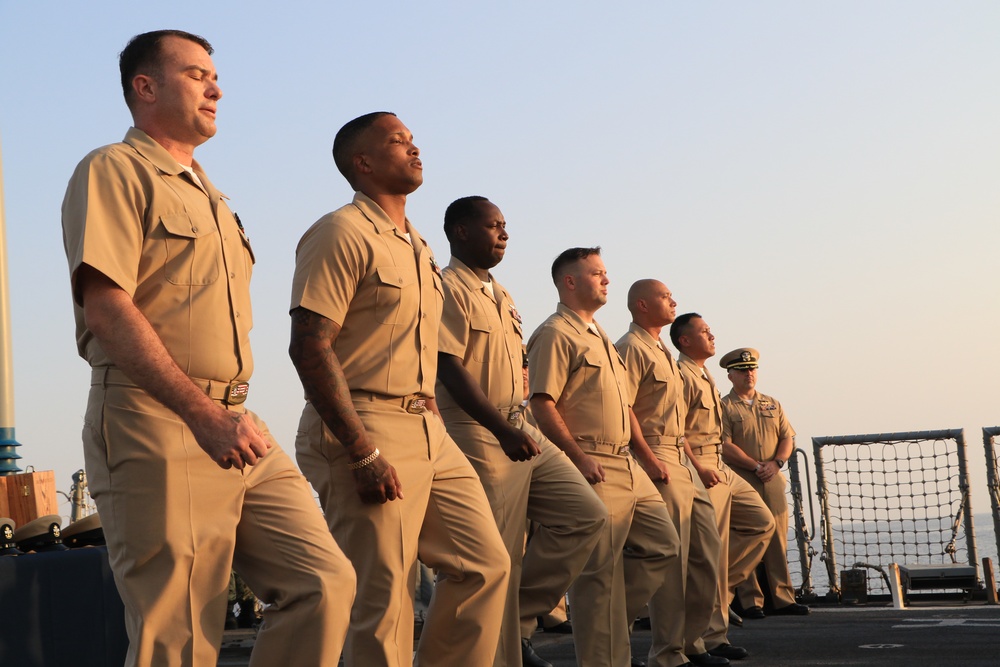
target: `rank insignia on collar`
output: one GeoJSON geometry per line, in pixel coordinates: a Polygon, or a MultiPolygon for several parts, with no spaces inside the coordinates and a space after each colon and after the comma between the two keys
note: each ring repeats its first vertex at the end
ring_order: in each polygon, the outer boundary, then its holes
{"type": "Polygon", "coordinates": [[[511,317],[520,324],[523,324],[522,318],[518,312],[513,304],[509,304],[509,308],[511,317]]]}

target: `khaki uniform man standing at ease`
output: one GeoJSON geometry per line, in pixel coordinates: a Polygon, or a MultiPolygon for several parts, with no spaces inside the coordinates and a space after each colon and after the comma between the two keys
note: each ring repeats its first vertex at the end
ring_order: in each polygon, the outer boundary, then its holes
{"type": "Polygon", "coordinates": [[[503,259],[508,239],[504,217],[500,209],[484,197],[466,197],[453,202],[445,213],[444,228],[453,256],[443,275],[445,300],[439,344],[439,381],[437,400],[448,431],[476,469],[511,559],[511,571],[503,628],[494,665],[552,667],[534,653],[529,639],[536,628],[536,618],[553,609],[585,565],[607,520],[607,511],[586,480],[564,454],[524,418],[522,321],[509,294],[488,271],[503,259]],[[537,524],[531,540],[525,549],[526,518],[537,524]]]}
{"type": "MultiPolygon", "coordinates": [[[[795,434],[778,400],[755,391],[759,352],[752,348],[740,348],[721,357],[720,366],[726,369],[733,388],[722,400],[723,416],[723,459],[758,492],[771,512],[776,525],[776,530],[765,551],[762,561],[766,574],[772,605],[768,613],[791,615],[808,615],[809,607],[796,602],[789,572],[787,558],[788,508],[785,492],[786,482],[781,470],[793,452],[795,434]]],[[[737,598],[743,610],[743,615],[749,618],[763,618],[765,598],[756,576],[752,576],[737,588],[737,598]]]]}
{"type": "Polygon", "coordinates": [[[632,621],[663,583],[679,551],[679,538],[658,491],[630,454],[629,443],[632,427],[638,429],[630,404],[625,366],[617,351],[592,316],[607,301],[608,277],[598,248],[571,248],[556,258],[551,271],[560,296],[557,310],[532,335],[528,343],[530,408],[543,434],[564,451],[590,483],[607,508],[609,520],[586,567],[569,591],[577,664],[581,667],[625,667],[631,663],[629,632],[632,621]]]}
{"type": "Polygon", "coordinates": [[[123,142],[95,150],[79,164],[69,184],[63,206],[63,230],[72,283],[79,352],[93,368],[83,439],[89,486],[101,517],[117,588],[124,601],[129,642],[127,665],[215,667],[222,637],[231,567],[238,572],[266,604],[250,665],[279,665],[294,655],[297,665],[327,666],[337,663],[346,632],[355,583],[352,567],[328,533],[307,484],[258,417],[244,408],[253,366],[249,337],[252,321],[249,286],[254,258],[240,223],[193,157],[194,149],[216,134],[216,110],[222,94],[207,40],[182,31],[159,31],[135,36],[119,57],[123,89],[134,121],[123,142]]]}
{"type": "MultiPolygon", "coordinates": [[[[728,622],[728,608],[733,598],[734,589],[752,575],[774,531],[774,523],[769,511],[754,489],[722,462],[722,417],[721,400],[712,377],[703,363],[715,354],[714,337],[706,322],[696,312],[678,316],[670,328],[670,339],[680,352],[679,363],[688,410],[685,422],[685,447],[712,501],[722,542],[722,553],[727,565],[719,570],[719,594],[722,613],[714,617],[705,640],[709,646],[726,639],[728,622]]],[[[746,657],[746,651],[723,643],[714,653],[731,659],[746,657]]]]}
{"type": "Polygon", "coordinates": [[[299,464],[319,494],[331,530],[358,572],[358,592],[345,651],[346,667],[395,667],[411,665],[413,646],[413,595],[418,557],[437,572],[438,580],[417,648],[416,662],[429,666],[491,665],[497,648],[510,562],[475,470],[446,432],[433,401],[443,294],[440,271],[430,249],[404,215],[406,199],[422,182],[422,163],[409,131],[393,113],[375,112],[350,121],[337,134],[333,151],[337,167],[356,191],[353,202],[320,219],[305,234],[297,247],[291,306],[292,324],[290,354],[305,388],[306,400],[295,448],[299,464]]]}
{"type": "Polygon", "coordinates": [[[712,503],[702,482],[684,450],[684,434],[687,411],[682,380],[676,362],[660,339],[661,329],[674,321],[676,304],[669,289],[661,281],[646,279],[633,284],[628,293],[628,306],[633,319],[628,332],[615,344],[625,361],[634,398],[633,409],[642,432],[633,432],[633,450],[661,493],[681,540],[681,565],[674,580],[669,579],[649,602],[653,638],[648,665],[667,667],[693,663],[700,666],[728,666],[729,660],[708,650],[735,655],[743,651],[722,642],[706,645],[711,620],[723,612],[718,593],[721,540],[712,503]]]}

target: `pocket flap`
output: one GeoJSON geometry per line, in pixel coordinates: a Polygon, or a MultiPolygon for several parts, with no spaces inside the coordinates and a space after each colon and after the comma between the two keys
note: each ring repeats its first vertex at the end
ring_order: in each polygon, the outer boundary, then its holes
{"type": "Polygon", "coordinates": [[[161,215],[160,220],[167,232],[173,235],[188,238],[199,238],[216,232],[214,225],[208,224],[201,226],[196,226],[189,215],[185,213],[177,213],[175,214],[161,215]]]}
{"type": "Polygon", "coordinates": [[[405,275],[399,267],[391,266],[376,267],[376,275],[380,283],[386,286],[390,286],[398,288],[402,288],[413,283],[414,277],[405,275]]]}

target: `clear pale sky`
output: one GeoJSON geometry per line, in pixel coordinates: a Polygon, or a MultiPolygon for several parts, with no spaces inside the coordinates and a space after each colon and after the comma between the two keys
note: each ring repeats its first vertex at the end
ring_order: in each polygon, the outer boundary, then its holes
{"type": "MultiPolygon", "coordinates": [[[[67,267],[61,243],[60,207],[67,179],[86,151],[121,139],[131,122],[118,83],[117,54],[133,34],[158,28],[181,28],[211,40],[224,94],[219,107],[218,134],[195,154],[243,220],[258,257],[253,284],[255,373],[248,404],[265,418],[281,444],[291,451],[303,395],[287,355],[289,290],[296,242],[308,225],[352,196],[329,156],[334,133],[346,121],[370,110],[394,110],[413,132],[425,166],[425,185],[409,198],[408,214],[444,264],[450,255],[440,226],[445,206],[460,195],[485,194],[504,210],[511,238],[506,258],[494,274],[513,294],[530,332],[554,309],[557,297],[548,272],[553,257],[568,246],[602,245],[611,280],[609,301],[597,318],[615,339],[628,325],[625,295],[633,280],[654,276],[672,287],[680,312],[700,311],[716,334],[719,353],[749,345],[763,353],[758,389],[781,400],[810,459],[814,436],[964,427],[973,469],[973,508],[988,513],[981,428],[1000,423],[997,383],[1000,369],[1000,292],[996,264],[1000,235],[1000,6],[995,1],[763,2],[508,2],[390,2],[93,3],[0,1],[0,121],[13,329],[16,430],[22,466],[56,470],[57,487],[68,492],[71,474],[83,465],[79,441],[90,373],[76,353],[67,267]]],[[[724,392],[730,385],[714,359],[710,364],[724,392]]]]}

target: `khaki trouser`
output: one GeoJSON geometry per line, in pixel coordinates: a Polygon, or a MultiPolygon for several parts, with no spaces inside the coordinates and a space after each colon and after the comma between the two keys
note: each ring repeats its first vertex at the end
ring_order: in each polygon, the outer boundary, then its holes
{"type": "Polygon", "coordinates": [[[774,531],[774,520],[760,496],[751,486],[724,463],[714,446],[695,450],[695,455],[703,466],[715,470],[722,481],[708,490],[714,509],[722,543],[721,553],[727,555],[727,566],[719,568],[719,588],[720,608],[711,621],[708,633],[704,638],[706,646],[710,649],[727,642],[728,618],[728,607],[733,598],[735,588],[748,579],[760,561],[774,531]]]}
{"type": "Polygon", "coordinates": [[[369,435],[401,481],[403,498],[382,504],[364,504],[357,493],[344,448],[323,424],[312,405],[305,406],[296,443],[297,461],[320,496],[331,531],[355,566],[359,585],[344,653],[346,667],[409,667],[412,663],[440,667],[492,664],[495,655],[506,594],[510,562],[475,470],[445,431],[443,423],[433,413],[409,414],[397,403],[356,399],[353,403],[369,435]],[[418,553],[421,561],[437,573],[437,582],[413,661],[413,595],[418,553]]]}
{"type": "MultiPolygon", "coordinates": [[[[760,494],[773,516],[776,527],[775,532],[765,551],[761,562],[764,567],[774,608],[781,608],[796,602],[787,560],[788,518],[788,505],[785,493],[786,481],[780,473],[765,485],[754,475],[752,480],[747,477],[752,473],[739,471],[740,475],[760,494]]],[[[751,576],[747,581],[737,587],[738,598],[744,609],[754,605],[764,607],[765,597],[756,576],[751,576]]]]}
{"type": "Polygon", "coordinates": [[[675,667],[688,662],[687,654],[698,655],[707,651],[703,637],[708,633],[712,617],[717,616],[720,600],[718,596],[721,540],[713,505],[704,486],[680,445],[672,444],[655,444],[651,441],[650,446],[655,455],[669,467],[670,483],[656,485],[667,507],[680,539],[680,565],[672,580],[668,579],[650,601],[650,617],[652,629],[652,643],[647,665],[661,667],[675,667]]]}
{"type": "MultiPolygon", "coordinates": [[[[250,665],[284,665],[293,654],[297,665],[325,666],[336,664],[343,646],[355,589],[355,575],[347,558],[332,540],[306,482],[287,455],[277,446],[263,422],[250,413],[272,448],[257,465],[240,470],[219,468],[202,449],[181,419],[142,390],[122,383],[98,381],[91,387],[83,436],[89,487],[101,517],[116,583],[125,604],[129,645],[126,666],[215,667],[222,638],[231,568],[236,570],[266,605],[250,665]]],[[[242,405],[228,409],[243,413],[242,405]]]]}
{"type": "MultiPolygon", "coordinates": [[[[605,481],[592,486],[608,510],[608,521],[586,566],[569,591],[569,604],[572,610],[574,629],[573,635],[578,667],[628,667],[631,660],[629,633],[632,621],[647,603],[654,592],[661,587],[671,563],[679,554],[679,538],[660,495],[647,475],[630,455],[591,450],[587,453],[596,458],[605,471],[605,481]]],[[[581,441],[580,446],[586,450],[589,446],[581,441]]]]}
{"type": "Polygon", "coordinates": [[[568,458],[537,429],[516,414],[512,423],[532,437],[542,451],[529,461],[515,462],[506,456],[494,436],[477,422],[448,420],[448,431],[476,469],[511,560],[511,572],[500,639],[494,664],[498,667],[520,665],[521,637],[530,637],[536,628],[536,617],[552,611],[587,562],[607,519],[607,511],[589,484],[568,458]],[[525,546],[526,518],[535,523],[536,528],[526,551],[525,546]]]}

